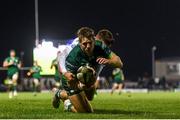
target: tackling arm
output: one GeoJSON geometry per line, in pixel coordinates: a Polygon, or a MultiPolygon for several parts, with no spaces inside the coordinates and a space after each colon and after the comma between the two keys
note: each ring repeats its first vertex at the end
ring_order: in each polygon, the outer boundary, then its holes
{"type": "Polygon", "coordinates": [[[123,64],[119,56],[118,56],[114,53],[112,51],[109,58],[105,58],[101,57],[96,60],[99,64],[111,65],[112,66],[118,68],[122,68],[123,66],[123,64]]]}
{"type": "Polygon", "coordinates": [[[109,59],[109,60],[108,64],[113,66],[114,67],[122,68],[123,66],[123,64],[119,56],[118,56],[114,53],[112,51],[111,56],[109,59]]]}

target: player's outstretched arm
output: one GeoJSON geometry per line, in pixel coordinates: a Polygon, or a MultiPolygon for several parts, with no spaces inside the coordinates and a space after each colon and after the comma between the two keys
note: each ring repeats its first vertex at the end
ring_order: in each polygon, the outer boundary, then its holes
{"type": "Polygon", "coordinates": [[[119,56],[118,56],[114,53],[112,51],[111,55],[112,54],[109,60],[109,65],[113,65],[111,66],[121,68],[123,67],[123,64],[119,56]]]}
{"type": "Polygon", "coordinates": [[[118,57],[115,53],[111,52],[111,54],[109,58],[103,58],[101,57],[96,60],[96,62],[100,63],[98,64],[110,65],[114,67],[122,68],[123,66],[123,64],[119,56],[118,57]]]}

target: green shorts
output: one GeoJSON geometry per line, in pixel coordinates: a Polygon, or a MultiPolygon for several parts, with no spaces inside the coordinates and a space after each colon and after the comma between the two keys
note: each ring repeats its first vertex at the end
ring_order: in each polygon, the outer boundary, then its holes
{"type": "Polygon", "coordinates": [[[121,84],[123,83],[123,80],[119,79],[114,79],[114,83],[121,84]]]}
{"type": "Polygon", "coordinates": [[[18,72],[8,72],[7,74],[9,79],[13,80],[12,79],[13,75],[18,74],[18,72]]]}

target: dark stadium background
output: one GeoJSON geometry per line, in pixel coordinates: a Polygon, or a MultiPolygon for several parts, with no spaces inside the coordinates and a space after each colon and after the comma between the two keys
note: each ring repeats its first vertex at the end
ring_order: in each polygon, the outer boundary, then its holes
{"type": "MultiPolygon", "coordinates": [[[[104,28],[110,29],[113,33],[116,40],[112,48],[118,55],[120,55],[124,63],[124,67],[123,69],[127,77],[131,78],[142,75],[146,71],[151,75],[151,49],[153,45],[157,45],[156,59],[164,57],[176,56],[180,56],[180,1],[178,0],[126,0],[122,1],[116,0],[82,0],[84,1],[76,0],[39,0],[39,17],[40,39],[67,40],[75,37],[76,30],[83,26],[88,26],[94,29],[96,32],[101,29],[104,28]]],[[[17,50],[19,56],[20,52],[24,52],[24,66],[31,66],[32,62],[32,53],[35,42],[34,4],[34,0],[1,0],[0,5],[0,63],[3,63],[4,58],[8,56],[9,50],[13,48],[17,50]]],[[[108,68],[103,74],[110,70],[108,68]]]]}

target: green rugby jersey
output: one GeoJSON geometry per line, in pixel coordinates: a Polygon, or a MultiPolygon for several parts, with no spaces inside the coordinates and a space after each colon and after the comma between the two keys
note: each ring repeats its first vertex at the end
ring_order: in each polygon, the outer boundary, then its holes
{"type": "Polygon", "coordinates": [[[32,76],[33,78],[40,79],[41,77],[40,73],[42,70],[40,66],[34,66],[30,69],[33,71],[32,76]]]}
{"type": "Polygon", "coordinates": [[[111,54],[111,51],[103,42],[99,41],[95,41],[95,47],[94,45],[93,55],[89,57],[90,56],[88,56],[81,50],[80,45],[75,46],[71,51],[67,57],[65,63],[65,64],[67,71],[69,71],[75,74],[76,74],[77,71],[79,67],[84,65],[88,64],[93,67],[97,71],[98,67],[99,69],[99,64],[96,62],[97,58],[102,57],[106,58],[110,58],[111,54]]]}
{"type": "Polygon", "coordinates": [[[8,62],[8,63],[13,62],[13,64],[9,66],[8,67],[8,76],[11,77],[13,77],[11,76],[19,71],[18,65],[20,62],[19,58],[17,57],[8,57],[4,60],[8,62]]]}
{"type": "Polygon", "coordinates": [[[58,63],[57,59],[54,59],[51,64],[51,68],[53,65],[55,68],[55,76],[54,76],[56,81],[59,82],[60,78],[60,74],[58,68],[58,63]]]}
{"type": "Polygon", "coordinates": [[[123,80],[123,74],[122,70],[121,70],[118,68],[117,68],[114,70],[113,71],[114,80],[123,80]]]}
{"type": "Polygon", "coordinates": [[[57,59],[54,59],[51,64],[51,66],[54,66],[55,68],[55,75],[59,75],[58,66],[58,64],[57,59]]]}

